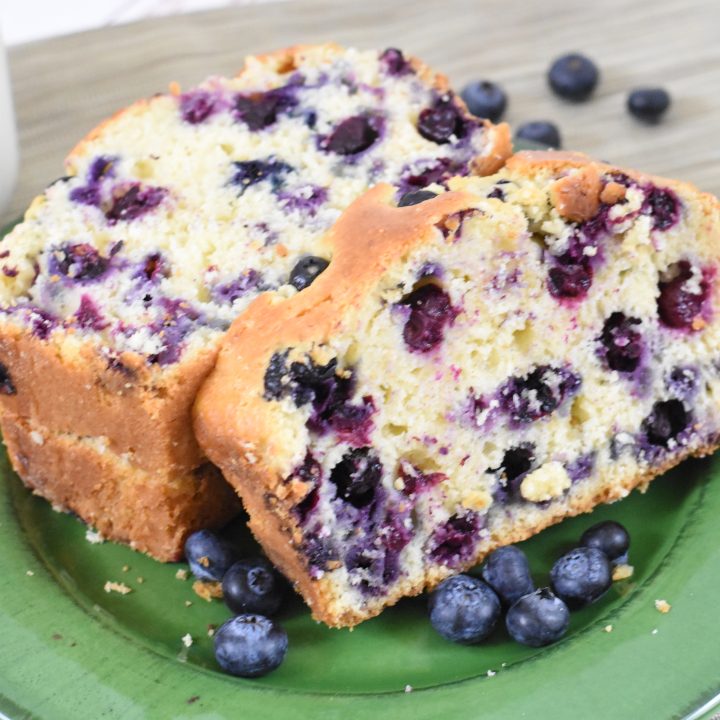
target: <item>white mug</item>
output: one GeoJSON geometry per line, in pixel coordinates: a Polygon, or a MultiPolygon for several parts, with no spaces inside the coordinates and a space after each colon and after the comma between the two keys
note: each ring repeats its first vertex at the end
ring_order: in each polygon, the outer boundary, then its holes
{"type": "Polygon", "coordinates": [[[4,44],[0,33],[0,213],[6,208],[11,198],[16,183],[19,161],[18,144],[11,87],[4,44]]]}

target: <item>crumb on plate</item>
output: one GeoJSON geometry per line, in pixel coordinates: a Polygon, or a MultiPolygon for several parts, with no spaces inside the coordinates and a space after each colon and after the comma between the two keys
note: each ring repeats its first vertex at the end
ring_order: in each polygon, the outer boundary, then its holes
{"type": "Polygon", "coordinates": [[[614,567],[612,573],[612,578],[613,582],[627,579],[631,577],[634,573],[634,567],[628,564],[621,564],[614,567]]]}
{"type": "Polygon", "coordinates": [[[126,595],[132,592],[132,588],[123,583],[120,583],[112,581],[107,581],[104,585],[104,591],[107,593],[115,592],[122,595],[126,595]]]}
{"type": "Polygon", "coordinates": [[[208,602],[209,602],[214,598],[221,599],[223,596],[221,583],[212,581],[207,582],[196,580],[192,586],[193,591],[200,597],[208,602]]]}

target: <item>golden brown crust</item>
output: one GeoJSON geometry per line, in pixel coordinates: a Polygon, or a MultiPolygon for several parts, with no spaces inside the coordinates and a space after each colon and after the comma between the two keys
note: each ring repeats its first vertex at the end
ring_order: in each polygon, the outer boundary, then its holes
{"type": "Polygon", "coordinates": [[[216,347],[212,345],[161,374],[138,355],[126,353],[113,365],[90,344],[55,343],[52,338],[46,341],[34,337],[22,328],[9,322],[0,323],[0,362],[8,371],[17,393],[0,397],[3,411],[25,419],[33,418],[52,432],[105,437],[111,451],[118,454],[131,453],[134,465],[145,471],[187,471],[203,463],[203,457],[188,421],[196,392],[214,363],[216,347]]]}
{"type": "Polygon", "coordinates": [[[550,189],[550,200],[562,217],[575,222],[582,222],[588,220],[597,214],[600,204],[601,181],[599,172],[594,165],[589,165],[580,169],[575,173],[563,177],[554,182],[550,189]]]}
{"type": "Polygon", "coordinates": [[[641,182],[650,182],[661,186],[675,188],[680,191],[695,194],[709,207],[717,207],[720,202],[716,197],[708,193],[701,192],[697,187],[690,183],[648,174],[632,168],[619,168],[604,162],[598,161],[583,153],[573,152],[547,150],[549,151],[522,151],[514,154],[506,161],[505,167],[509,173],[515,172],[525,174],[529,177],[546,172],[558,174],[592,165],[600,174],[616,172],[620,172],[641,182]]]}
{"type": "Polygon", "coordinates": [[[486,131],[488,135],[488,150],[482,155],[477,157],[473,163],[473,170],[476,175],[484,176],[492,174],[501,169],[512,154],[512,143],[510,127],[507,123],[502,123],[493,126],[488,123],[486,126],[486,131]]]}
{"type": "Polygon", "coordinates": [[[57,508],[73,511],[98,530],[105,538],[125,543],[162,561],[174,561],[182,558],[184,542],[188,534],[200,528],[222,526],[240,510],[238,500],[215,467],[207,463],[185,473],[144,472],[121,460],[114,454],[73,436],[56,435],[39,426],[29,424],[25,419],[3,412],[0,421],[4,439],[13,467],[33,491],[47,499],[57,508]]]}

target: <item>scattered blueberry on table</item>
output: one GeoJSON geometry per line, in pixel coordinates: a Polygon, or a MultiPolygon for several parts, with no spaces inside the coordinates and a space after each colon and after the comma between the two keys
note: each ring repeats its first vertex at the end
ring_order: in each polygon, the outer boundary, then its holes
{"type": "Polygon", "coordinates": [[[283,661],[288,648],[288,638],[284,629],[272,620],[261,615],[251,614],[243,614],[230,619],[217,630],[214,637],[215,656],[222,669],[233,675],[249,678],[260,677],[276,669],[283,661]]]}
{"type": "Polygon", "coordinates": [[[465,575],[457,575],[444,580],[429,597],[430,621],[435,630],[447,639],[460,644],[475,644],[488,637],[495,627],[501,615],[501,607],[499,599],[493,590],[481,580],[465,575]]]}
{"type": "Polygon", "coordinates": [[[671,99],[669,93],[662,88],[655,87],[653,88],[639,88],[632,91],[628,96],[627,103],[627,107],[630,113],[635,117],[647,123],[655,123],[659,121],[671,105],[671,99]]]}
{"type": "Polygon", "coordinates": [[[518,127],[515,135],[516,139],[521,139],[533,142],[555,149],[559,149],[562,146],[560,133],[558,127],[553,123],[549,121],[540,120],[538,121],[531,121],[523,124],[518,127]]]}
{"type": "Polygon", "coordinates": [[[583,54],[577,53],[571,53],[557,58],[552,64],[548,72],[548,81],[553,91],[559,96],[565,99],[575,101],[583,101],[589,98],[597,85],[599,78],[599,72],[595,63],[583,54]]]}
{"type": "Polygon", "coordinates": [[[507,95],[501,86],[490,81],[482,80],[468,83],[461,92],[461,96],[471,113],[480,118],[484,118],[496,123],[502,118],[507,106],[507,95]]]}

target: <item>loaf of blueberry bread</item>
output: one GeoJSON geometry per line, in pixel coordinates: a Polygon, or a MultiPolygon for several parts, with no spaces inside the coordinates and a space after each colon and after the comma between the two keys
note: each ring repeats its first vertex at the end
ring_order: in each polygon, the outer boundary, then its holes
{"type": "Polygon", "coordinates": [[[720,323],[717,270],[720,259],[720,204],[688,185],[622,170],[570,153],[518,153],[496,176],[452,180],[448,192],[436,186],[399,204],[392,186],[378,186],[351,205],[328,235],[330,265],[309,288],[289,298],[273,292],[256,299],[225,336],[217,364],[197,396],[195,427],[202,448],[240,493],[250,514],[250,526],[272,560],[294,581],[319,621],[348,627],[373,616],[402,597],[430,588],[448,575],[471,567],[493,548],[525,539],[552,523],[623,497],[689,456],[713,452],[720,436],[720,323]]]}
{"type": "Polygon", "coordinates": [[[234,318],[262,291],[296,292],[325,265],[322,236],[351,201],[377,182],[392,183],[397,194],[456,175],[495,172],[510,152],[508,129],[471,116],[441,76],[397,50],[359,52],[328,45],[296,48],[249,60],[236,79],[213,78],[189,92],[172,91],[137,103],[101,125],[73,150],[67,161],[67,175],[34,201],[22,223],[0,243],[0,410],[3,433],[15,469],[31,488],[61,508],[72,510],[105,534],[164,560],[178,558],[187,533],[226,522],[240,507],[236,496],[200,452],[192,432],[190,410],[198,387],[213,365],[219,340],[234,318]]]}

